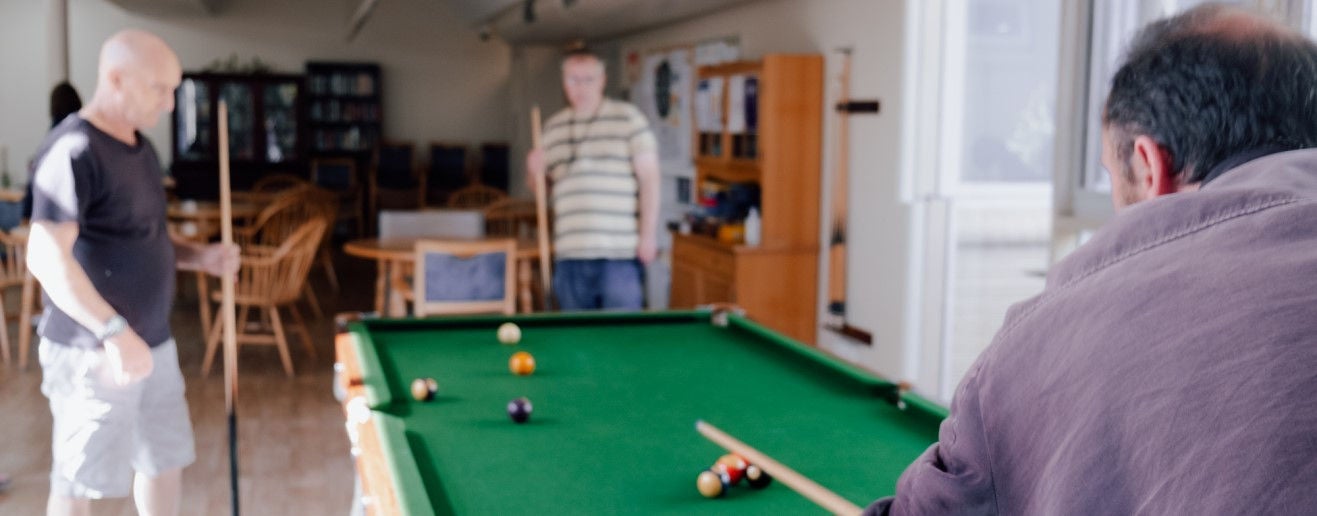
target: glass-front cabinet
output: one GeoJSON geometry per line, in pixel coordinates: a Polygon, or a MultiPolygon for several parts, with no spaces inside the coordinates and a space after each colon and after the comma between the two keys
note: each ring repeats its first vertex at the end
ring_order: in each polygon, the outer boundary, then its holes
{"type": "Polygon", "coordinates": [[[263,176],[278,173],[305,176],[306,141],[304,123],[303,75],[186,73],[176,93],[176,109],[173,116],[172,162],[170,167],[178,197],[208,199],[218,196],[218,104],[221,99],[227,104],[228,142],[232,187],[236,190],[246,189],[263,176]]]}

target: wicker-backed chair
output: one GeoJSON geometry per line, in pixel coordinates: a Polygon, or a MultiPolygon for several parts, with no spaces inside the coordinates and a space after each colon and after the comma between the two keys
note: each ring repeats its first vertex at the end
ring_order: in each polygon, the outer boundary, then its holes
{"type": "MultiPolygon", "coordinates": [[[[316,218],[303,223],[278,247],[251,245],[242,250],[234,299],[239,311],[236,340],[240,344],[260,344],[277,346],[286,375],[292,376],[294,372],[280,312],[280,308],[288,308],[293,320],[293,330],[298,332],[308,353],[314,357],[315,353],[305,322],[294,305],[304,290],[304,286],[321,241],[327,232],[328,222],[322,218],[316,218]],[[249,334],[247,321],[252,309],[262,310],[269,317],[271,334],[249,334]]],[[[202,366],[202,375],[208,374],[220,341],[222,324],[213,324],[208,336],[206,353],[202,366]]],[[[214,296],[215,301],[221,300],[218,291],[214,296]]],[[[218,322],[221,314],[217,310],[215,318],[218,322]]]]}
{"type": "Polygon", "coordinates": [[[487,236],[499,236],[523,239],[536,239],[536,208],[534,200],[505,198],[490,204],[483,209],[487,236]]]}
{"type": "Polygon", "coordinates": [[[448,198],[448,207],[456,209],[483,209],[508,197],[504,191],[478,183],[473,183],[454,192],[448,198]]]}
{"type": "Polygon", "coordinates": [[[500,313],[510,315],[515,313],[516,289],[516,241],[512,239],[463,242],[459,241],[420,240],[416,243],[413,289],[413,313],[417,316],[436,314],[500,313]]]}
{"type": "MultiPolygon", "coordinates": [[[[4,298],[8,291],[17,287],[23,287],[29,276],[26,265],[26,235],[0,232],[0,247],[3,251],[3,257],[0,257],[0,353],[3,353],[3,362],[7,365],[11,360],[10,342],[7,321],[10,317],[4,298]]],[[[22,332],[31,332],[30,319],[30,308],[26,306],[26,299],[20,303],[20,311],[18,329],[20,333],[20,346],[27,346],[30,341],[22,337],[22,332]]],[[[27,351],[20,348],[20,354],[25,360],[27,351]]]]}

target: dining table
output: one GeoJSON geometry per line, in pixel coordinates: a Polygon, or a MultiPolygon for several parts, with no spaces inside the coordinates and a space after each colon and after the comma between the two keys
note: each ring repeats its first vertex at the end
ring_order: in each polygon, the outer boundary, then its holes
{"type": "MultiPolygon", "coordinates": [[[[374,312],[390,317],[402,317],[406,315],[405,276],[415,262],[415,243],[420,240],[465,242],[504,239],[508,237],[489,237],[471,238],[415,237],[383,238],[366,238],[351,240],[344,244],[343,250],[348,255],[376,261],[378,270],[374,303],[374,312]]],[[[518,307],[520,312],[529,312],[533,310],[532,265],[541,255],[536,239],[517,239],[516,259],[517,263],[518,307]]]]}

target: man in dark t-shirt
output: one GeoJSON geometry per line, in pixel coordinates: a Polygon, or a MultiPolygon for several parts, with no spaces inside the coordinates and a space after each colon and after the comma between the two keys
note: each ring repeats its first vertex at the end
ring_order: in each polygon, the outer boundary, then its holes
{"type": "Polygon", "coordinates": [[[219,274],[237,267],[237,248],[218,245],[200,246],[172,240],[166,228],[166,204],[158,155],[138,129],[153,127],[173,106],[173,93],[182,78],[178,58],[160,38],[141,31],[123,31],[110,38],[101,49],[97,90],[87,107],[55,126],[41,146],[33,179],[34,201],[28,253],[28,268],[41,283],[48,303],[39,328],[44,393],[50,401],[53,418],[53,456],[48,514],[88,514],[91,499],[134,496],[139,512],[146,514],[178,514],[182,468],[194,461],[195,454],[183,383],[169,324],[175,267],[219,274]]]}

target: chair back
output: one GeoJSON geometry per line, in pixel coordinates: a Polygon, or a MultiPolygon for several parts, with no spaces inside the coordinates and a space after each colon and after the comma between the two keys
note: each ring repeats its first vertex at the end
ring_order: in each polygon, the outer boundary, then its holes
{"type": "Polygon", "coordinates": [[[7,232],[0,232],[0,248],[3,252],[3,256],[0,262],[0,289],[22,285],[27,272],[26,263],[26,250],[27,238],[25,234],[16,233],[12,230],[7,232]]]}
{"type": "Polygon", "coordinates": [[[296,301],[300,296],[321,241],[328,229],[329,223],[322,218],[315,218],[300,224],[279,246],[252,245],[242,249],[234,300],[240,304],[265,306],[286,304],[296,301]]]}
{"type": "Polygon", "coordinates": [[[317,186],[336,192],[343,192],[356,189],[357,183],[356,162],[349,158],[313,159],[311,166],[311,182],[317,186]]]}
{"type": "Polygon", "coordinates": [[[484,236],[484,216],[480,210],[455,210],[443,209],[439,210],[381,211],[379,218],[378,234],[380,239],[414,238],[478,238],[484,236]]]}
{"type": "Polygon", "coordinates": [[[453,241],[421,240],[416,243],[413,289],[413,311],[416,316],[440,314],[502,313],[510,315],[515,312],[515,286],[516,242],[512,238],[480,241],[453,241]]]}
{"type": "Polygon", "coordinates": [[[536,238],[537,221],[535,204],[533,200],[504,198],[489,205],[483,209],[487,236],[494,236],[509,237],[521,239],[531,239],[536,238]]]}
{"type": "Polygon", "coordinates": [[[405,143],[382,143],[377,147],[374,161],[376,185],[380,188],[395,189],[411,189],[416,188],[417,184],[413,162],[413,145],[405,143]]]}
{"type": "Polygon", "coordinates": [[[487,142],[480,145],[481,160],[480,174],[479,178],[482,183],[504,191],[509,191],[509,157],[510,151],[508,143],[496,142],[487,142]]]}
{"type": "Polygon", "coordinates": [[[321,218],[332,224],[337,212],[337,199],[333,193],[306,184],[305,187],[284,191],[277,195],[253,220],[250,224],[235,231],[235,242],[242,246],[255,245],[278,246],[290,237],[293,232],[306,222],[313,219],[321,218]]]}
{"type": "Polygon", "coordinates": [[[427,204],[445,204],[448,194],[468,184],[469,180],[467,173],[467,153],[466,146],[437,143],[432,143],[429,152],[429,164],[425,179],[426,200],[427,204]]]}
{"type": "Polygon", "coordinates": [[[478,183],[475,183],[462,188],[452,193],[448,201],[448,207],[460,209],[481,209],[508,197],[504,191],[478,183]]]}
{"type": "Polygon", "coordinates": [[[289,174],[276,173],[264,176],[253,183],[251,191],[258,192],[275,192],[305,186],[309,184],[305,179],[289,174]]]}

